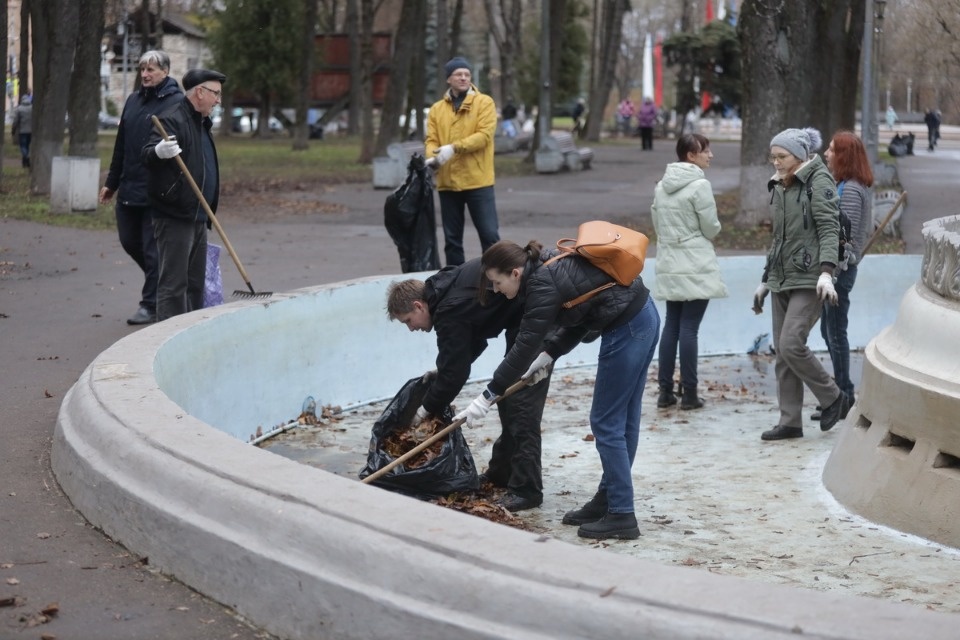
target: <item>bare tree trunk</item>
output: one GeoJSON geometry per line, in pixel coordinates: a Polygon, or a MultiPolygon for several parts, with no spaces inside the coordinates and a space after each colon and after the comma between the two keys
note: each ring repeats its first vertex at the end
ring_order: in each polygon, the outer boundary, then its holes
{"type": "Polygon", "coordinates": [[[358,0],[346,0],[346,13],[345,20],[350,46],[349,52],[350,60],[350,76],[352,80],[349,91],[347,132],[349,136],[359,134],[361,125],[360,118],[363,86],[360,80],[362,72],[360,42],[360,34],[358,0]]]}
{"type": "Polygon", "coordinates": [[[104,27],[104,0],[80,0],[79,5],[79,13],[78,34],[73,69],[70,80],[68,110],[70,117],[68,156],[97,157],[98,125],[98,117],[101,90],[99,72],[101,54],[100,49],[104,27]]]}
{"type": "Polygon", "coordinates": [[[312,101],[312,78],[314,70],[314,61],[316,57],[316,25],[318,13],[318,0],[305,0],[304,15],[304,21],[301,46],[301,66],[296,111],[296,122],[294,129],[292,148],[295,152],[309,149],[309,133],[308,114],[312,101]]]}
{"type": "Polygon", "coordinates": [[[30,38],[31,28],[31,8],[32,0],[22,0],[20,15],[20,42],[19,57],[18,80],[18,101],[21,96],[32,93],[32,88],[30,85],[30,76],[31,42],[30,38]]]}
{"type": "MultiPolygon", "coordinates": [[[[425,136],[425,125],[423,111],[426,101],[425,97],[426,93],[426,58],[424,46],[415,47],[411,68],[409,110],[413,110],[415,114],[415,125],[417,133],[422,140],[425,136]]],[[[428,2],[423,2],[422,7],[423,14],[414,36],[414,41],[423,42],[426,36],[426,25],[429,9],[428,2]]]]}
{"type": "Polygon", "coordinates": [[[406,102],[405,97],[408,91],[408,83],[411,61],[414,56],[414,49],[422,48],[422,40],[409,36],[417,31],[418,24],[422,24],[422,17],[425,13],[425,0],[404,0],[394,39],[396,44],[394,49],[386,99],[381,110],[380,126],[374,149],[373,155],[384,155],[389,144],[397,140],[399,131],[399,118],[406,102]]]}
{"type": "Polygon", "coordinates": [[[599,66],[596,76],[598,80],[596,89],[590,95],[589,111],[586,126],[586,139],[594,142],[599,141],[603,126],[604,112],[613,84],[620,45],[623,18],[626,12],[630,7],[630,0],[613,0],[601,4],[604,6],[600,40],[601,46],[599,66]]]}
{"type": "MultiPolygon", "coordinates": [[[[450,26],[450,46],[451,56],[460,54],[460,38],[462,29],[463,7],[463,0],[456,0],[450,26]]],[[[443,60],[444,64],[447,60],[443,60]]]]}
{"type": "Polygon", "coordinates": [[[33,131],[31,149],[31,191],[36,194],[46,194],[50,192],[52,163],[53,157],[63,154],[64,122],[67,111],[68,92],[62,89],[69,86],[71,69],[73,65],[79,15],[77,4],[72,0],[44,0],[31,4],[31,14],[33,41],[34,98],[33,105],[33,131]]]}
{"type": "Polygon", "coordinates": [[[374,156],[374,147],[373,86],[373,29],[374,13],[373,0],[361,0],[360,9],[360,40],[361,62],[360,85],[362,128],[361,152],[358,162],[366,164],[371,163],[374,156]]]}
{"type": "Polygon", "coordinates": [[[784,3],[774,10],[766,0],[744,0],[738,27],[742,53],[743,73],[741,168],[740,181],[741,209],[735,221],[737,228],[752,228],[769,216],[767,181],[772,172],[767,160],[771,138],[785,128],[815,127],[823,134],[825,147],[836,128],[853,125],[856,106],[856,75],[864,13],[862,0],[842,0],[828,11],[819,3],[784,3]],[[857,44],[826,42],[828,37],[856,40],[857,44]]]}
{"type": "Polygon", "coordinates": [[[513,102],[518,94],[515,67],[521,51],[522,7],[520,0],[500,0],[495,7],[494,0],[485,0],[484,4],[490,31],[498,50],[500,59],[500,95],[506,102],[513,102]]]}
{"type": "Polygon", "coordinates": [[[436,54],[437,71],[436,77],[441,79],[440,87],[443,87],[445,78],[444,73],[444,68],[447,61],[452,58],[449,35],[450,31],[450,24],[448,0],[436,0],[436,37],[437,41],[436,54]]]}

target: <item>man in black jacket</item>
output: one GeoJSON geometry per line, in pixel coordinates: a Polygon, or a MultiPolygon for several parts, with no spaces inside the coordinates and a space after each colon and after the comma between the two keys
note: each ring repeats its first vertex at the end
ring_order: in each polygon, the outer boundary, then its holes
{"type": "MultiPolygon", "coordinates": [[[[512,300],[488,290],[486,305],[479,303],[480,263],[479,257],[457,266],[449,266],[424,281],[413,279],[393,283],[388,290],[387,312],[389,317],[406,325],[410,331],[436,331],[438,351],[436,373],[417,413],[417,421],[439,413],[457,397],[469,377],[472,364],[486,348],[489,340],[506,330],[507,350],[512,346],[522,315],[523,302],[519,297],[512,300]]],[[[525,387],[498,402],[502,431],[494,445],[488,469],[481,477],[481,485],[485,481],[508,489],[500,504],[514,512],[540,506],[543,499],[540,424],[549,384],[549,376],[540,383],[525,387]]]]}
{"type": "Polygon", "coordinates": [[[158,116],[170,140],[163,140],[156,131],[142,150],[141,157],[148,170],[148,198],[154,213],[154,229],[159,255],[159,270],[157,294],[157,320],[161,321],[202,307],[206,265],[207,231],[211,224],[205,211],[175,159],[179,154],[212,211],[216,212],[219,193],[219,171],[217,155],[210,129],[212,125],[209,114],[220,101],[225,76],[217,71],[194,68],[181,78],[185,97],[158,116]]]}

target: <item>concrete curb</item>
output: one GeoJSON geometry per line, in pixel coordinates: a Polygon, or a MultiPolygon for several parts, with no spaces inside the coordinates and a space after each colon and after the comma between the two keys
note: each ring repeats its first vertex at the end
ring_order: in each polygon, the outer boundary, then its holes
{"type": "MultiPolygon", "coordinates": [[[[955,638],[955,617],[903,605],[761,584],[604,553],[504,527],[373,488],[264,452],[205,424],[170,399],[153,376],[159,352],[192,330],[235,324],[264,306],[251,302],[205,310],[165,322],[124,338],[98,356],[65,398],[56,427],[52,465],[62,487],[89,520],[155,566],[233,608],[267,630],[289,638],[361,638],[403,636],[427,638],[784,638],[788,637],[845,638],[955,638]]],[[[306,295],[321,298],[372,280],[366,279],[300,291],[277,300],[284,305],[306,295]]],[[[371,336],[350,334],[355,328],[335,303],[318,306],[345,328],[341,339],[360,344],[371,336]]]]}

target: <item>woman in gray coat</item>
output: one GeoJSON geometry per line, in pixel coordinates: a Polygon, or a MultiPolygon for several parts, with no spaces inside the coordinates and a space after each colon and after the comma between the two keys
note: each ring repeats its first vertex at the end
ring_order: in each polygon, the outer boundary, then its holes
{"type": "Polygon", "coordinates": [[[707,137],[697,134],[686,134],[679,138],[676,148],[678,162],[668,164],[663,178],[657,185],[651,212],[657,238],[656,279],[652,292],[655,298],[666,301],[666,315],[660,340],[658,381],[660,390],[657,406],[663,408],[675,405],[678,401],[674,391],[675,360],[679,351],[682,395],[680,409],[699,409],[703,404],[697,393],[698,331],[710,299],[729,295],[722,279],[712,240],[721,229],[712,188],[704,173],[713,156],[707,137]]]}

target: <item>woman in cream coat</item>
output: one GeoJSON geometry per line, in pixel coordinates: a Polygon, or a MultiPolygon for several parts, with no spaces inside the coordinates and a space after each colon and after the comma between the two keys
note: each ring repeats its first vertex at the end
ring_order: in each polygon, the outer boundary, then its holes
{"type": "Polygon", "coordinates": [[[680,409],[699,409],[704,403],[697,393],[698,331],[710,299],[729,295],[722,279],[712,240],[721,229],[712,188],[703,171],[709,167],[713,155],[707,138],[696,133],[680,136],[676,147],[678,162],[668,164],[663,178],[657,185],[651,212],[657,237],[656,276],[653,292],[654,298],[666,301],[666,314],[659,346],[659,388],[658,407],[665,408],[677,403],[674,387],[675,363],[679,346],[681,389],[680,409]]]}

